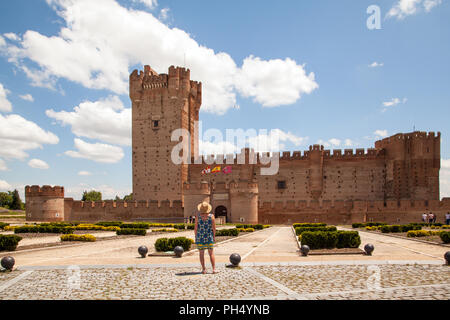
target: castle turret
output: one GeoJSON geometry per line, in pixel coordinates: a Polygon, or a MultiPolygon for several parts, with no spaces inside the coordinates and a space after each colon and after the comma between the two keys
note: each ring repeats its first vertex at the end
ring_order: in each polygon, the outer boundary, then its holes
{"type": "Polygon", "coordinates": [[[64,221],[64,187],[57,186],[53,187],[46,185],[41,187],[36,185],[32,186],[26,186],[25,189],[26,213],[26,221],[64,221]]]}
{"type": "Polygon", "coordinates": [[[439,181],[440,159],[440,131],[436,136],[434,132],[416,132],[395,135],[376,142],[374,147],[385,149],[386,153],[386,199],[399,199],[434,200],[439,200],[439,181]]]}
{"type": "Polygon", "coordinates": [[[230,195],[231,211],[231,222],[236,223],[240,222],[248,224],[253,224],[258,223],[258,186],[257,182],[240,181],[230,183],[230,187],[229,191],[230,195]]]}
{"type": "Polygon", "coordinates": [[[131,73],[129,82],[130,90],[130,98],[132,102],[132,134],[133,194],[135,200],[147,200],[152,199],[160,201],[181,201],[183,197],[183,183],[188,180],[188,164],[174,163],[171,158],[174,147],[178,145],[181,141],[172,141],[172,133],[178,129],[183,129],[190,134],[185,142],[190,148],[189,154],[179,154],[180,157],[187,159],[198,156],[198,133],[195,129],[195,121],[198,121],[201,102],[201,83],[190,80],[190,69],[171,66],[166,74],[159,74],[148,66],[144,66],[144,72],[135,70],[131,73]]]}
{"type": "Polygon", "coordinates": [[[184,203],[184,216],[187,217],[197,214],[197,205],[202,202],[206,202],[210,203],[210,196],[211,192],[209,182],[203,181],[199,183],[185,183],[183,188],[184,198],[183,205],[184,203]]]}

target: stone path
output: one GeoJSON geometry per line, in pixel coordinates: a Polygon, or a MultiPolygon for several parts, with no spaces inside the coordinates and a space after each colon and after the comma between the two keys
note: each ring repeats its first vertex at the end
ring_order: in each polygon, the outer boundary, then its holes
{"type": "MultiPolygon", "coordinates": [[[[198,254],[194,252],[179,259],[171,257],[152,257],[140,258],[136,248],[143,243],[153,250],[153,242],[163,235],[152,235],[56,248],[15,253],[17,271],[0,273],[0,299],[302,299],[450,299],[450,267],[444,265],[443,255],[448,248],[364,232],[360,232],[362,242],[361,247],[370,242],[376,246],[372,256],[356,255],[300,256],[291,227],[275,226],[270,228],[245,235],[217,245],[215,250],[218,274],[199,274],[198,254]],[[240,253],[242,260],[240,268],[227,268],[229,255],[234,252],[240,253]]],[[[165,234],[164,237],[186,236],[193,238],[193,230],[171,234],[165,234]]],[[[210,271],[209,260],[206,256],[207,266],[210,271]]]]}
{"type": "Polygon", "coordinates": [[[238,269],[225,268],[222,264],[218,269],[220,273],[201,275],[198,271],[198,267],[190,266],[149,266],[137,265],[133,267],[100,267],[48,269],[44,268],[10,273],[21,279],[14,282],[15,278],[0,282],[0,292],[2,299],[130,299],[190,299],[194,300],[229,299],[422,299],[450,299],[450,272],[449,267],[427,262],[427,264],[363,265],[329,265],[325,267],[320,265],[244,265],[238,269]]]}

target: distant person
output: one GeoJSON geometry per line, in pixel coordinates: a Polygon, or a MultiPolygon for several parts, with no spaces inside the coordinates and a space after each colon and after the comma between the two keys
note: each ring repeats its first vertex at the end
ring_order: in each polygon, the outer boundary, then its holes
{"type": "Polygon", "coordinates": [[[447,212],[445,216],[446,221],[446,225],[450,225],[450,212],[447,212]]]}
{"type": "Polygon", "coordinates": [[[212,272],[216,274],[215,265],[215,258],[213,249],[215,242],[215,234],[216,226],[215,219],[214,215],[210,213],[213,207],[207,202],[203,202],[198,205],[198,214],[195,220],[196,220],[194,231],[195,237],[195,242],[198,248],[200,261],[202,268],[202,273],[206,275],[206,270],[204,258],[204,253],[207,248],[209,254],[212,267],[212,272]]]}
{"type": "Polygon", "coordinates": [[[430,212],[428,215],[428,221],[427,221],[430,225],[432,223],[433,219],[433,214],[430,212]]]}
{"type": "Polygon", "coordinates": [[[422,216],[422,222],[426,223],[427,221],[427,213],[423,213],[422,216]]]}
{"type": "Polygon", "coordinates": [[[433,214],[432,221],[434,225],[436,223],[437,215],[433,213],[432,216],[433,214]]]}

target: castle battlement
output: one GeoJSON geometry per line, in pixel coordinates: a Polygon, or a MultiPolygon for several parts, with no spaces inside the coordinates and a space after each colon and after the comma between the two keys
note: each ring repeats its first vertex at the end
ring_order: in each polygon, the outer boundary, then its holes
{"type": "Polygon", "coordinates": [[[41,196],[63,198],[64,196],[64,187],[60,186],[54,186],[54,187],[47,185],[45,185],[41,187],[37,185],[29,186],[27,185],[25,188],[25,193],[26,197],[37,197],[41,196]]]}
{"type": "Polygon", "coordinates": [[[442,137],[440,132],[434,133],[436,132],[428,132],[414,131],[416,132],[406,133],[405,134],[401,133],[376,141],[375,144],[376,148],[382,147],[395,142],[407,140],[438,140],[442,137]]]}

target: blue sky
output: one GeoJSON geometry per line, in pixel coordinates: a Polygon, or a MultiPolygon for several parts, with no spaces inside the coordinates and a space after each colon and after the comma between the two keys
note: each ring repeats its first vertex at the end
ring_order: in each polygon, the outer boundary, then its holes
{"type": "MultiPolygon", "coordinates": [[[[128,194],[131,190],[130,104],[127,88],[128,73],[149,63],[157,72],[165,73],[170,65],[185,65],[191,69],[191,78],[204,83],[201,118],[203,129],[216,128],[224,132],[229,128],[280,129],[282,150],[307,150],[309,145],[320,143],[331,149],[373,147],[374,141],[388,135],[415,130],[441,132],[441,196],[450,196],[450,148],[448,124],[450,117],[450,5],[446,0],[320,1],[248,1],[78,0],[0,1],[0,190],[18,188],[22,194],[24,185],[39,184],[64,185],[67,195],[79,199],[83,190],[94,188],[103,192],[105,198],[128,194]],[[381,29],[368,30],[366,22],[370,15],[366,11],[370,5],[378,5],[381,15],[381,29]]],[[[217,152],[209,143],[202,143],[203,152],[217,152]]]]}

